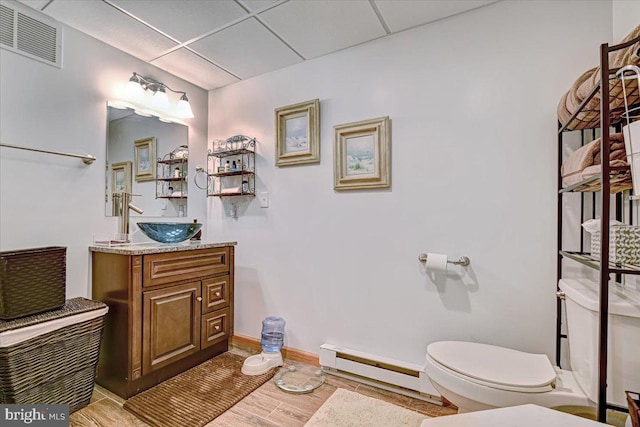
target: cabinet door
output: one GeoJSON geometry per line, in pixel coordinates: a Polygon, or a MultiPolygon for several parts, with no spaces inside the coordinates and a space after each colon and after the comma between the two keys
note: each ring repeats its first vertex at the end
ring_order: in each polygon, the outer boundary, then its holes
{"type": "Polygon", "coordinates": [[[197,352],[200,348],[200,316],[201,312],[200,281],[177,286],[173,286],[143,293],[143,374],[147,374],[168,364],[197,352]]]}
{"type": "Polygon", "coordinates": [[[229,338],[230,318],[230,310],[226,308],[206,314],[202,316],[202,341],[201,345],[203,349],[218,343],[229,338]]]}

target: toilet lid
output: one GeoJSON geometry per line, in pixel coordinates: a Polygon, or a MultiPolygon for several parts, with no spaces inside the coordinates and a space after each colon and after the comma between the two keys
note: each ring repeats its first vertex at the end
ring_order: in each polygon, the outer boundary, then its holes
{"type": "Polygon", "coordinates": [[[433,360],[446,367],[465,376],[498,387],[503,386],[512,389],[539,389],[550,385],[556,378],[556,373],[547,356],[542,354],[533,354],[491,345],[471,342],[445,341],[430,344],[427,349],[427,353],[433,360]]]}

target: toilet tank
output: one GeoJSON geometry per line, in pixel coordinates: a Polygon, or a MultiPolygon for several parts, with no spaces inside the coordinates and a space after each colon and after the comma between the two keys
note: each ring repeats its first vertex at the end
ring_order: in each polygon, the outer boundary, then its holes
{"type": "MultiPolygon", "coordinates": [[[[626,399],[625,390],[640,390],[640,290],[633,285],[622,286],[616,283],[610,283],[609,290],[608,357],[607,384],[607,402],[626,407],[626,399]]],[[[599,284],[587,279],[561,279],[558,286],[565,294],[567,327],[571,368],[581,388],[593,402],[597,402],[599,355],[598,349],[599,313],[599,284]]]]}

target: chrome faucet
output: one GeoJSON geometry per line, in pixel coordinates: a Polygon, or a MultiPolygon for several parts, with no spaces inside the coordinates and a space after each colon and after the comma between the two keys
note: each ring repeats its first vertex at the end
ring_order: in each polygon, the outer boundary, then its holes
{"type": "MultiPolygon", "coordinates": [[[[123,239],[129,234],[129,220],[130,214],[129,209],[133,210],[139,214],[143,214],[143,210],[137,207],[131,203],[132,196],[140,196],[137,194],[133,194],[126,192],[122,192],[120,193],[114,194],[114,198],[118,197],[119,201],[119,208],[116,214],[120,217],[119,228],[119,232],[123,239]]],[[[116,204],[114,199],[114,206],[116,204]]]]}

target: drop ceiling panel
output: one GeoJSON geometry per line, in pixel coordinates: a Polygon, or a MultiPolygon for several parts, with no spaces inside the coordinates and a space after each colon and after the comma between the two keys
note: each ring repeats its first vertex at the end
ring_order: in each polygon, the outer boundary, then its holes
{"type": "Polygon", "coordinates": [[[403,0],[374,0],[383,18],[392,32],[394,32],[413,27],[437,20],[452,15],[483,6],[487,4],[493,3],[497,0],[433,0],[425,1],[403,0]]]}
{"type": "Polygon", "coordinates": [[[182,48],[155,60],[150,63],[206,90],[209,90],[239,81],[237,78],[229,74],[223,70],[184,48],[182,48]]]}
{"type": "Polygon", "coordinates": [[[97,0],[55,0],[43,11],[48,15],[76,29],[145,61],[156,57],[177,44],[174,42],[105,3],[97,0]]]}
{"type": "Polygon", "coordinates": [[[354,0],[333,1],[329,0],[318,0],[314,1],[290,1],[258,15],[272,29],[306,58],[312,58],[338,50],[382,36],[386,34],[374,10],[368,1],[354,0]]]}
{"type": "Polygon", "coordinates": [[[18,0],[19,2],[24,4],[34,9],[40,10],[40,9],[48,3],[48,0],[18,0]]]}
{"type": "Polygon", "coordinates": [[[495,2],[495,0],[49,0],[18,0],[59,21],[140,59],[153,64],[208,90],[251,77],[387,35],[380,18],[392,32],[400,31],[495,2]],[[199,37],[204,37],[189,44],[186,49],[177,50],[178,42],[186,43],[199,37]]]}
{"type": "Polygon", "coordinates": [[[251,11],[255,11],[260,10],[276,2],[276,0],[237,0],[241,3],[251,11]]]}
{"type": "Polygon", "coordinates": [[[238,4],[230,0],[222,1],[187,1],[165,0],[161,2],[149,0],[111,0],[113,3],[158,29],[181,42],[185,42],[195,37],[205,33],[213,29],[217,28],[248,14],[238,4]]]}
{"type": "Polygon", "coordinates": [[[243,79],[301,62],[301,58],[297,55],[255,19],[251,18],[189,45],[193,49],[207,58],[211,58],[218,64],[243,79]]]}

